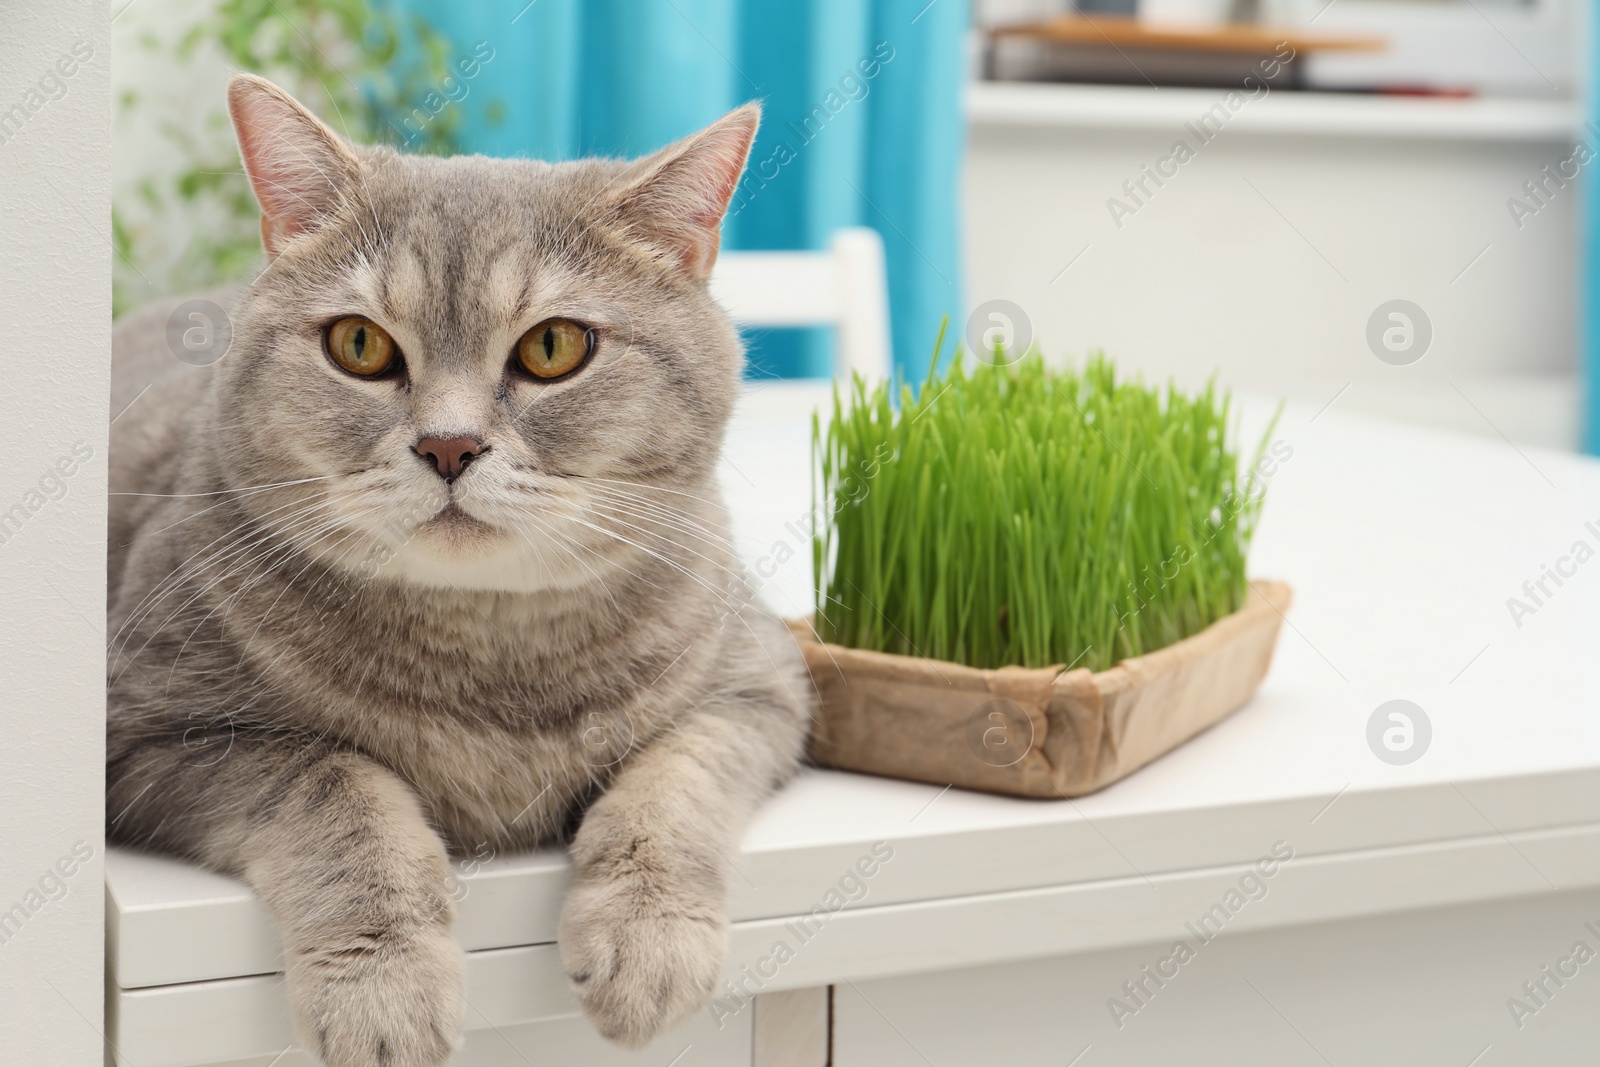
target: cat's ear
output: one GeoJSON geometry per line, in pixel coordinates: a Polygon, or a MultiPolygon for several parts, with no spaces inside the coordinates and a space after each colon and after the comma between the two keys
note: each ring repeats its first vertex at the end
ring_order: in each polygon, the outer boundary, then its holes
{"type": "Polygon", "coordinates": [[[743,171],[760,121],[760,105],[751,102],[733,111],[710,126],[642,160],[634,166],[635,176],[616,195],[617,212],[630,232],[696,278],[708,278],[718,254],[721,222],[743,171]]]}
{"type": "Polygon", "coordinates": [[[324,217],[356,195],[362,165],[350,146],[279,86],[258,76],[242,73],[234,76],[228,87],[228,107],[246,171],[262,210],[261,234],[268,256],[274,256],[296,235],[316,229],[324,217]]]}

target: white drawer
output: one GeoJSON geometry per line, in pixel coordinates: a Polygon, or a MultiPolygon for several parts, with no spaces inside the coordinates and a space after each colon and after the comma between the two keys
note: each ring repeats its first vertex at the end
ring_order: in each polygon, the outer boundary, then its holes
{"type": "MultiPolygon", "coordinates": [[[[699,1016],[638,1052],[623,1050],[604,1042],[582,1016],[468,1032],[464,1044],[450,1060],[450,1067],[526,1067],[549,1064],[581,1064],[585,1067],[710,1067],[751,1067],[752,1013],[746,1012],[739,1019],[728,1021],[720,1032],[708,1017],[699,1016]]],[[[294,1047],[277,1054],[190,1065],[186,1067],[322,1067],[316,1058],[294,1047]]],[[[115,1067],[159,1067],[171,1061],[117,1058],[115,1067]]]]}

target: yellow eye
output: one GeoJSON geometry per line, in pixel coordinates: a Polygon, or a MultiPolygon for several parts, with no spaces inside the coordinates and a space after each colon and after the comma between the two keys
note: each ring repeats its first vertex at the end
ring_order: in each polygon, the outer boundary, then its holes
{"type": "Polygon", "coordinates": [[[522,367],[535,376],[544,379],[558,378],[578,368],[589,355],[593,347],[592,332],[567,319],[550,319],[539,324],[524,334],[517,344],[517,355],[522,367]]]}
{"type": "Polygon", "coordinates": [[[367,318],[352,316],[335,321],[326,330],[327,350],[335,362],[346,371],[361,376],[375,376],[390,368],[397,353],[397,346],[384,329],[367,318]]]}

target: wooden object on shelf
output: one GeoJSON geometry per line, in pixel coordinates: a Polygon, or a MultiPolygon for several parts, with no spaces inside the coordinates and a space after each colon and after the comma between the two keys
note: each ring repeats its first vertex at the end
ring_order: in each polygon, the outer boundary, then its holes
{"type": "Polygon", "coordinates": [[[1022,37],[1056,43],[1087,45],[1112,48],[1166,49],[1268,56],[1285,43],[1298,53],[1321,51],[1379,51],[1387,44],[1380,37],[1308,33],[1288,28],[1241,24],[1213,26],[1156,26],[1134,19],[1110,16],[1093,17],[1063,16],[1048,20],[995,27],[988,31],[991,37],[1022,37]]]}
{"type": "Polygon", "coordinates": [[[996,80],[1057,80],[1170,85],[1238,85],[1249,75],[1274,86],[1299,87],[1303,56],[1318,52],[1381,51],[1388,45],[1382,37],[1312,33],[1290,28],[1242,24],[1207,26],[1155,25],[1132,18],[1109,16],[1063,16],[1045,20],[992,27],[986,31],[985,77],[996,80]]]}

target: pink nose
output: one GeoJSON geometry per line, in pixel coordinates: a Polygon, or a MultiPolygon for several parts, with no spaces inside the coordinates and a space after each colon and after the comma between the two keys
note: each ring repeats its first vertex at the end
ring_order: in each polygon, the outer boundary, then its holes
{"type": "Polygon", "coordinates": [[[429,436],[419,440],[413,448],[419,455],[433,464],[439,475],[449,482],[458,477],[468,464],[486,450],[486,445],[469,435],[444,438],[429,436]]]}

